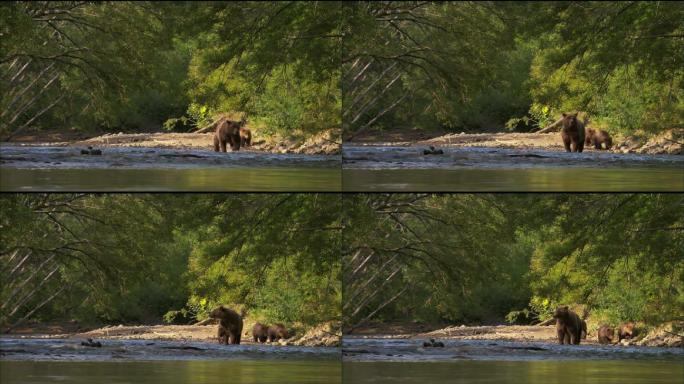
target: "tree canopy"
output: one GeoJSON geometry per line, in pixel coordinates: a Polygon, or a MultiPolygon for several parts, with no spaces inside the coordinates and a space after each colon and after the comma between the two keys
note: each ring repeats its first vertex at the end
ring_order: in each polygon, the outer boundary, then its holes
{"type": "Polygon", "coordinates": [[[263,135],[308,136],[323,130],[340,128],[339,56],[341,33],[340,4],[324,2],[97,2],[59,1],[55,2],[7,2],[0,5],[0,31],[3,41],[0,57],[0,81],[2,85],[0,132],[3,138],[12,137],[30,128],[145,130],[166,128],[188,130],[207,123],[219,114],[246,116],[263,135]]]}
{"type": "Polygon", "coordinates": [[[479,195],[460,194],[448,195],[360,195],[345,195],[343,204],[345,225],[342,256],[344,286],[343,315],[347,330],[375,321],[469,322],[535,321],[547,319],[559,304],[568,304],[589,312],[594,318],[612,322],[636,320],[649,324],[682,319],[684,314],[684,202],[682,195],[623,194],[479,195]]]}
{"type": "Polygon", "coordinates": [[[368,2],[351,6],[350,30],[343,57],[344,133],[347,138],[369,128],[421,128],[473,129],[507,127],[511,129],[535,129],[551,122],[562,112],[586,111],[595,124],[615,133],[655,132],[684,125],[684,27],[681,22],[684,17],[684,6],[681,2],[641,1],[615,2],[408,2],[368,2]]]}
{"type": "Polygon", "coordinates": [[[222,195],[128,195],[18,194],[0,196],[0,227],[2,231],[0,266],[2,273],[0,324],[10,327],[26,318],[42,320],[76,320],[90,322],[157,322],[162,320],[187,322],[204,319],[215,305],[224,304],[247,310],[250,315],[265,321],[296,322],[306,325],[338,319],[341,294],[339,246],[340,236],[340,197],[336,195],[294,194],[222,195]]]}

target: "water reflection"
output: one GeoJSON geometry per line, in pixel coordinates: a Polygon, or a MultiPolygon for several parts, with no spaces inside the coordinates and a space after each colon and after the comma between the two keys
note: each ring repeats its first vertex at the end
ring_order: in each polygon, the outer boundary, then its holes
{"type": "Polygon", "coordinates": [[[341,363],[337,361],[279,361],[275,360],[255,361],[230,360],[232,361],[200,361],[94,362],[0,361],[0,382],[7,384],[21,383],[26,384],[37,384],[63,382],[76,383],[194,383],[200,384],[221,383],[323,383],[330,384],[341,383],[341,363]]]}
{"type": "Polygon", "coordinates": [[[645,192],[674,191],[684,191],[684,172],[679,168],[616,168],[552,168],[498,169],[343,169],[343,191],[441,191],[445,192],[474,191],[549,192],[583,191],[598,192],[635,191],[645,192]]]}
{"type": "Polygon", "coordinates": [[[0,190],[5,191],[178,191],[339,191],[341,187],[341,173],[339,168],[284,168],[259,167],[255,168],[203,168],[183,169],[155,168],[139,169],[67,169],[53,168],[49,169],[7,168],[0,169],[0,190]]]}
{"type": "Polygon", "coordinates": [[[597,361],[471,361],[435,362],[343,362],[343,373],[344,383],[497,383],[539,383],[543,384],[584,383],[619,383],[623,384],[640,383],[684,383],[684,366],[679,362],[597,361]]]}

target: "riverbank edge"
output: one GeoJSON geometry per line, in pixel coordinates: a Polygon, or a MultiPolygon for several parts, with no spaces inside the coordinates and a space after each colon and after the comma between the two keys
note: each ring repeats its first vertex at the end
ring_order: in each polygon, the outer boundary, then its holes
{"type": "MultiPolygon", "coordinates": [[[[450,148],[467,147],[482,147],[531,150],[536,149],[561,152],[565,151],[559,132],[541,133],[510,133],[506,132],[484,133],[446,133],[442,132],[430,134],[426,133],[400,131],[398,132],[378,132],[358,137],[351,141],[345,141],[342,145],[365,146],[446,147],[450,148]]],[[[669,154],[680,155],[684,154],[684,128],[674,128],[651,137],[639,136],[632,136],[614,139],[614,146],[609,150],[600,150],[605,152],[618,153],[657,154],[669,154]]],[[[590,146],[585,146],[585,152],[599,151],[590,146]]]]}
{"type": "MultiPolygon", "coordinates": [[[[21,328],[11,333],[1,333],[0,337],[6,338],[33,339],[52,339],[137,340],[217,343],[217,324],[209,323],[204,325],[109,325],[98,327],[82,327],[76,324],[38,324],[21,328]]],[[[269,345],[319,347],[340,347],[342,338],[339,323],[333,321],[319,324],[312,327],[307,327],[288,339],[266,343],[269,345]]],[[[256,344],[252,340],[250,327],[244,327],[241,344],[256,344]]]]}
{"type": "MultiPolygon", "coordinates": [[[[555,324],[543,326],[537,325],[496,325],[476,326],[456,325],[431,327],[427,325],[413,324],[377,324],[377,325],[360,328],[351,333],[344,333],[343,338],[353,338],[357,339],[370,338],[395,339],[427,339],[464,340],[488,340],[522,342],[542,342],[557,343],[556,328],[555,324]]],[[[644,333],[637,334],[634,339],[621,341],[620,345],[629,346],[647,346],[680,348],[684,345],[682,336],[676,333],[673,323],[667,323],[651,328],[644,333]]],[[[598,344],[597,330],[589,327],[586,339],[582,340],[582,344],[598,344]]]]}

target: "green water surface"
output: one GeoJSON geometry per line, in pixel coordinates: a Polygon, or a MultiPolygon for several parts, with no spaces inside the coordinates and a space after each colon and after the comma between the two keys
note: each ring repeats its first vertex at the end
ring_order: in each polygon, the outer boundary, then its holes
{"type": "Polygon", "coordinates": [[[684,191],[684,170],[675,167],[657,168],[558,168],[465,169],[343,169],[343,190],[352,192],[375,191],[399,191],[456,192],[479,191],[494,192],[498,191],[517,192],[643,192],[684,191]]]}
{"type": "Polygon", "coordinates": [[[341,191],[341,170],[334,168],[261,168],[203,168],[181,169],[61,169],[57,168],[49,169],[7,168],[0,169],[0,191],[100,191],[112,192],[121,191],[299,191],[303,192],[316,191],[341,191]]]}
{"type": "Polygon", "coordinates": [[[227,360],[229,361],[137,361],[115,362],[71,362],[29,361],[0,361],[0,382],[4,384],[75,383],[109,383],[113,384],[134,383],[193,383],[197,384],[226,383],[317,383],[333,384],[341,383],[341,363],[337,361],[283,361],[275,360],[253,361],[227,360]]]}
{"type": "Polygon", "coordinates": [[[661,383],[675,384],[684,382],[684,364],[679,362],[635,361],[625,360],[589,360],[585,361],[465,361],[443,362],[343,362],[343,383],[479,383],[492,383],[567,384],[590,383],[650,384],[661,383]]]}

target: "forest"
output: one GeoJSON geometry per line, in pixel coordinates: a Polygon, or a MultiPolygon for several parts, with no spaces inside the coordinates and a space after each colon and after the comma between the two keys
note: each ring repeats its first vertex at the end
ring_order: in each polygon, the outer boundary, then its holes
{"type": "Polygon", "coordinates": [[[71,321],[92,325],[128,323],[141,324],[189,324],[207,318],[210,310],[221,304],[228,304],[237,310],[244,309],[252,319],[300,324],[304,327],[340,319],[341,284],[339,248],[341,239],[340,196],[329,194],[179,194],[6,194],[0,197],[0,274],[2,278],[0,289],[0,326],[4,332],[29,320],[38,322],[71,321]]]}
{"type": "Polygon", "coordinates": [[[353,194],[344,196],[343,207],[345,228],[342,241],[343,295],[342,309],[346,333],[370,323],[417,322],[436,324],[534,324],[550,318],[558,305],[569,305],[581,315],[588,315],[591,323],[637,321],[646,326],[684,319],[684,196],[677,194],[473,194],[434,195],[428,194],[353,194]]]}
{"type": "Polygon", "coordinates": [[[652,136],[664,130],[684,127],[684,4],[680,2],[646,1],[568,2],[435,2],[412,1],[408,2],[363,2],[346,6],[349,22],[342,55],[343,129],[346,140],[373,129],[409,130],[484,131],[498,130],[535,131],[554,121],[564,112],[580,111],[586,114],[594,126],[615,134],[652,136]]]}
{"type": "Polygon", "coordinates": [[[614,133],[652,135],[684,124],[684,5],[680,2],[421,2],[98,2],[60,1],[52,2],[4,2],[0,7],[0,32],[3,41],[0,57],[1,110],[0,135],[5,141],[29,130],[112,131],[192,131],[212,121],[218,115],[247,116],[263,136],[306,137],[325,130],[342,128],[347,139],[371,128],[471,130],[504,129],[524,131],[540,129],[566,111],[584,111],[595,125],[614,133]]]}
{"type": "Polygon", "coordinates": [[[339,137],[341,96],[339,82],[342,21],[340,4],[324,2],[104,2],[66,1],[17,2],[0,4],[0,83],[3,90],[0,96],[0,139],[7,140],[29,131],[52,130],[83,132],[108,132],[192,131],[210,122],[219,115],[246,117],[262,136],[306,137],[324,130],[336,129],[339,137]]]}

